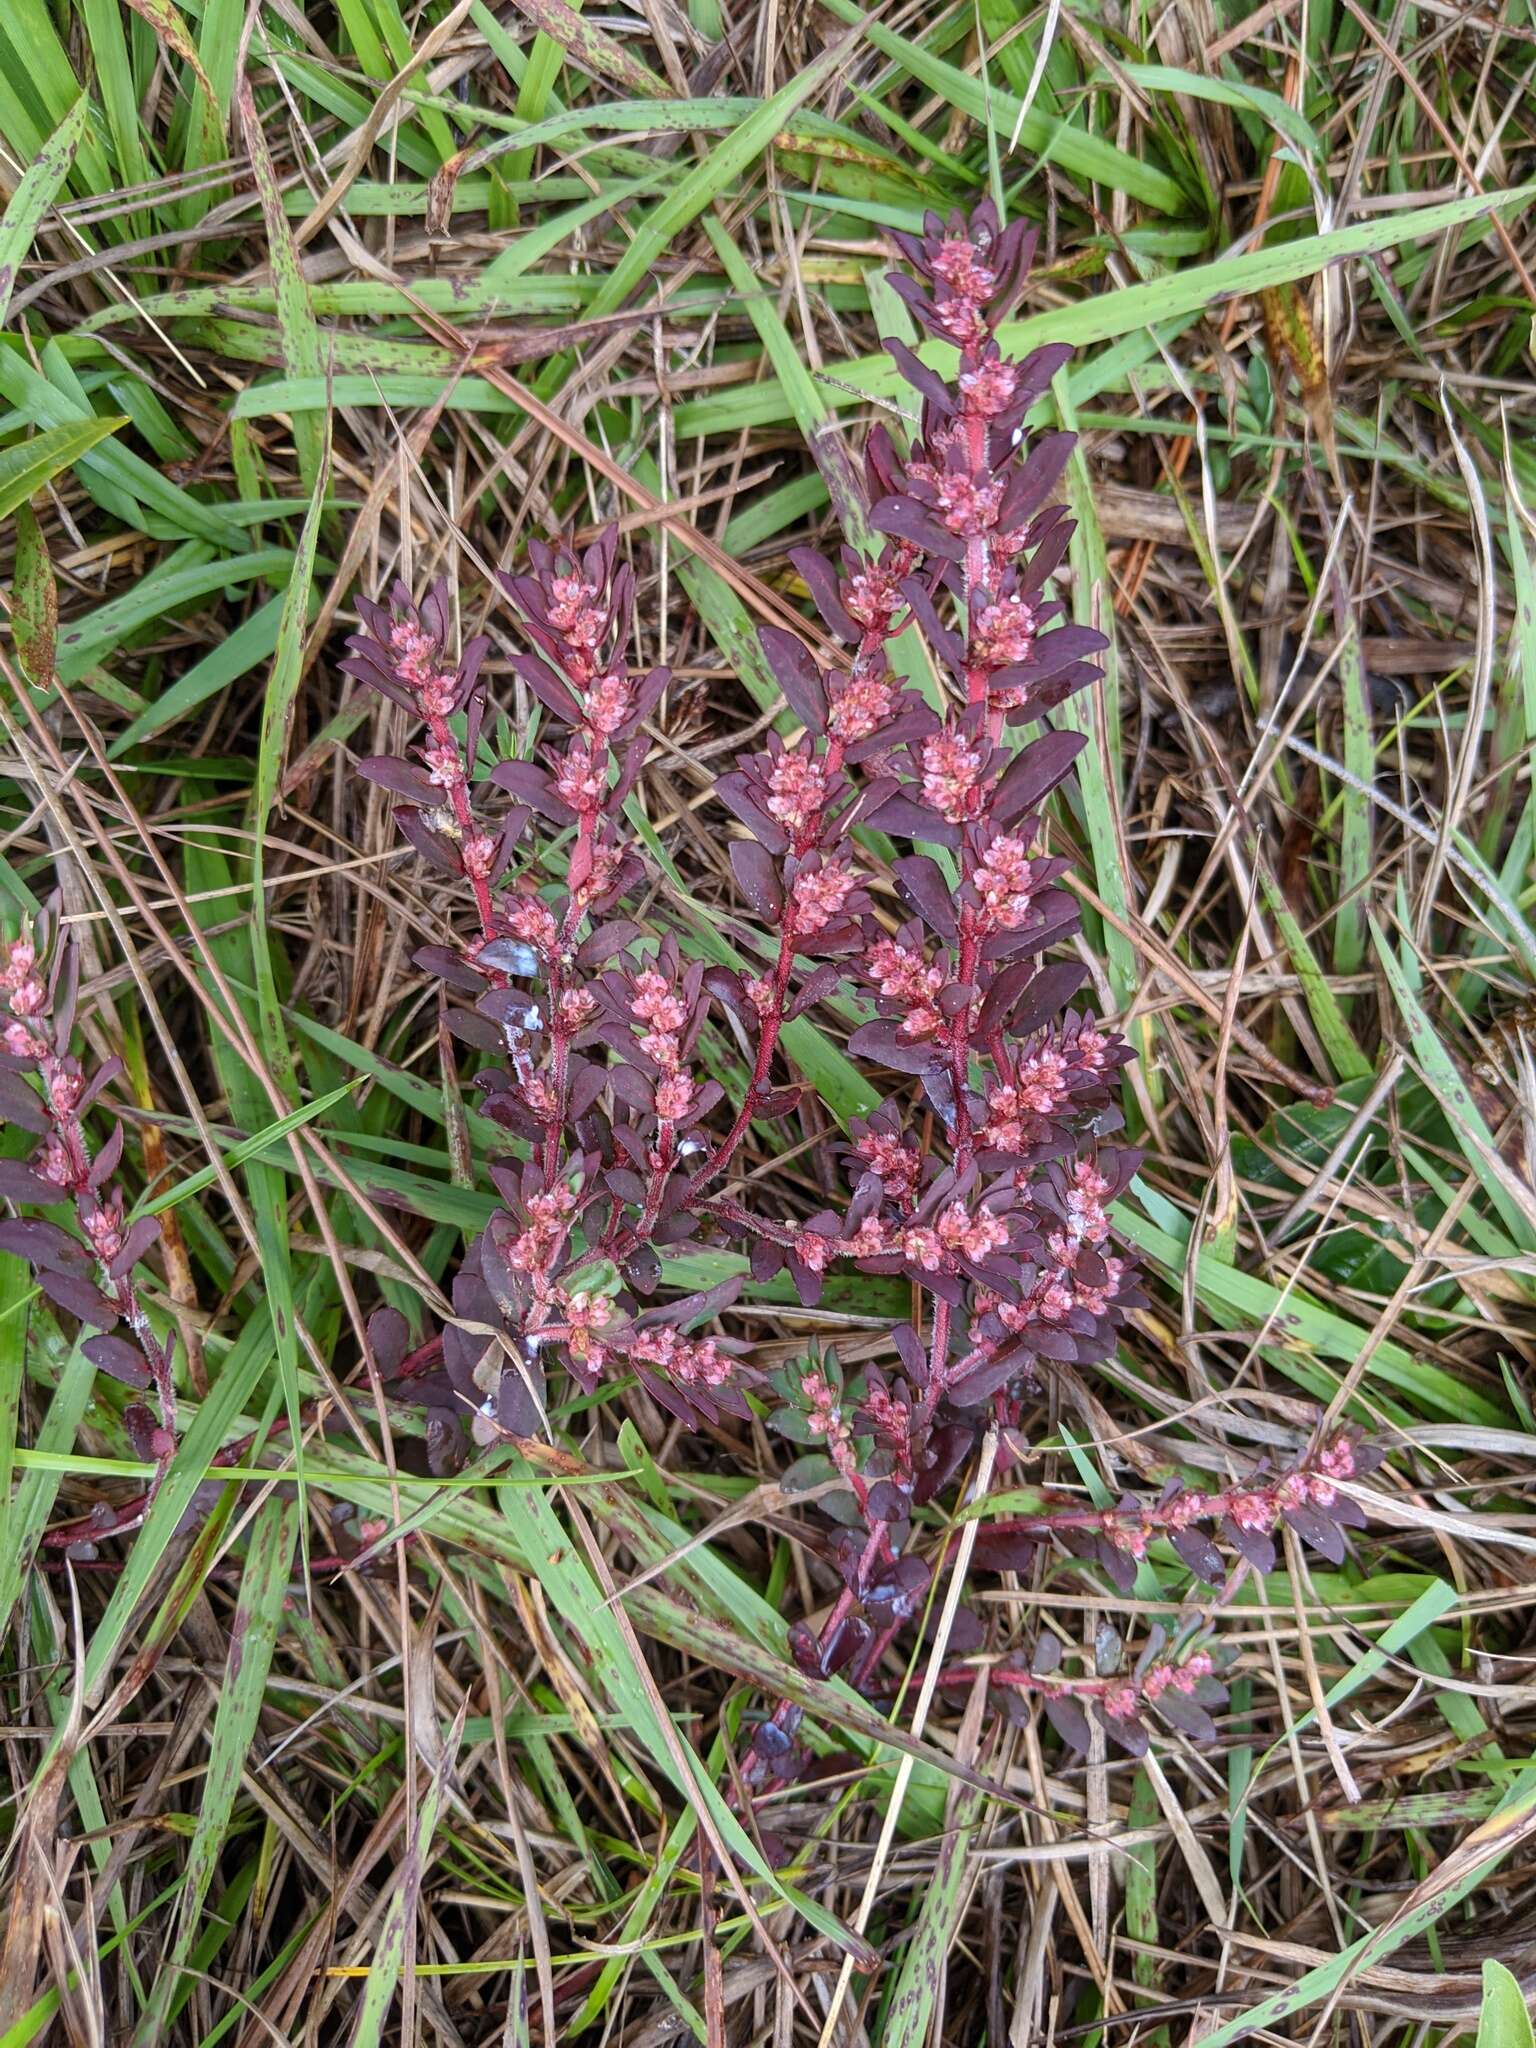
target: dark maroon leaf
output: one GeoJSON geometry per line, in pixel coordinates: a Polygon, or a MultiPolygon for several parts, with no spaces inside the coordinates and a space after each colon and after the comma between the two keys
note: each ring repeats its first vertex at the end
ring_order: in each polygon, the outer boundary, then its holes
{"type": "Polygon", "coordinates": [[[935,370],[924,364],[914,351],[896,337],[886,337],[883,345],[907,381],[926,399],[931,401],[946,417],[955,410],[954,394],[935,370]]]}
{"type": "Polygon", "coordinates": [[[0,1159],[0,1197],[16,1202],[40,1206],[50,1206],[65,1200],[65,1192],[53,1183],[44,1179],[18,1160],[0,1159]]]}
{"type": "Polygon", "coordinates": [[[1196,1742],[1207,1743],[1215,1739],[1216,1728],[1209,1714],[1196,1701],[1173,1686],[1169,1686],[1157,1699],[1157,1711],[1172,1725],[1188,1735],[1196,1742]]]}
{"type": "Polygon", "coordinates": [[[960,830],[905,794],[898,793],[885,800],[868,815],[867,823],[876,829],[943,846],[959,846],[960,830]]]}
{"type": "Polygon", "coordinates": [[[769,625],[759,628],[759,640],[768,665],[790,708],[808,730],[819,733],[825,730],[827,715],[826,693],[819,666],[802,640],[784,629],[769,625]]]}
{"type": "Polygon", "coordinates": [[[1045,501],[1057,484],[1076,444],[1077,437],[1074,433],[1062,431],[1044,435],[1034,443],[1022,468],[1016,472],[1005,495],[999,518],[1000,526],[1015,527],[1024,523],[1045,501]]]}
{"type": "Polygon", "coordinates": [[[809,548],[799,547],[790,550],[790,559],[806,584],[818,609],[826,623],[842,640],[853,642],[859,637],[858,630],[841,602],[839,579],[833,565],[823,556],[809,548]]]}
{"type": "Polygon", "coordinates": [[[738,883],[757,915],[767,923],[776,924],[783,907],[783,889],[777,865],[766,847],[753,838],[732,840],[729,849],[730,862],[738,883]]]}
{"type": "Polygon", "coordinates": [[[0,1222],[0,1249],[20,1257],[35,1265],[58,1271],[81,1265],[87,1255],[79,1241],[57,1226],[43,1219],[6,1219],[0,1222]]]}
{"type": "Polygon", "coordinates": [[[154,1415],[143,1404],[131,1403],[124,1411],[123,1421],[131,1444],[139,1458],[147,1463],[158,1463],[165,1447],[164,1435],[154,1415]]]}
{"type": "Polygon", "coordinates": [[[87,1339],[81,1346],[83,1354],[113,1378],[128,1386],[143,1390],[151,1385],[152,1378],[145,1360],[136,1345],[122,1338],[108,1334],[87,1339]]]}
{"type": "Polygon", "coordinates": [[[485,989],[485,977],[459,955],[448,948],[437,946],[423,946],[411,955],[413,965],[440,979],[450,988],[472,994],[479,994],[485,989]]]}
{"type": "Polygon", "coordinates": [[[880,1062],[902,1073],[922,1074],[929,1065],[943,1057],[941,1049],[931,1040],[914,1040],[903,1036],[900,1019],[880,1018],[858,1028],[850,1037],[848,1044],[850,1053],[857,1058],[880,1062]]]}
{"type": "Polygon", "coordinates": [[[952,942],[957,934],[954,894],[936,863],[925,855],[911,855],[897,860],[892,866],[897,892],[901,899],[939,937],[952,942]]]}
{"type": "Polygon", "coordinates": [[[1095,1553],[1106,1574],[1121,1593],[1129,1595],[1134,1589],[1137,1573],[1136,1561],[1129,1552],[1106,1538],[1099,1541],[1095,1553]]]}
{"type": "Polygon", "coordinates": [[[501,1051],[504,1041],[501,1033],[491,1019],[458,1007],[450,1007],[446,1019],[450,1031],[455,1038],[480,1050],[492,1052],[501,1051]]]}
{"type": "Polygon", "coordinates": [[[1047,1693],[1042,1696],[1042,1708],[1046,1718],[1068,1748],[1081,1753],[1088,1752],[1091,1741],[1090,1726],[1081,1706],[1070,1695],[1047,1693]]]}
{"type": "Polygon", "coordinates": [[[1109,1714],[1100,1708],[1097,1716],[1110,1738],[1132,1757],[1138,1758],[1147,1754],[1149,1739],[1146,1730],[1139,1720],[1133,1716],[1122,1717],[1109,1714]]]}
{"type": "Polygon", "coordinates": [[[998,1533],[980,1535],[974,1547],[971,1560],[976,1569],[999,1572],[1007,1571],[1027,1572],[1039,1547],[1040,1538],[1029,1534],[998,1533]]]}
{"type": "Polygon", "coordinates": [[[814,1631],[803,1620],[794,1622],[789,1631],[788,1642],[793,1661],[804,1676],[818,1678],[821,1674],[821,1657],[820,1648],[814,1631]]]}
{"type": "Polygon", "coordinates": [[[92,1284],[80,1275],[46,1270],[39,1274],[39,1283],[43,1291],[58,1305],[81,1320],[109,1331],[120,1319],[120,1313],[116,1306],[92,1284]]]}
{"type": "Polygon", "coordinates": [[[872,507],[869,518],[874,531],[911,542],[932,555],[959,562],[965,558],[965,542],[938,524],[937,520],[913,499],[890,495],[880,500],[872,507]]]}
{"type": "Polygon", "coordinates": [[[1221,1532],[1225,1540],[1261,1574],[1274,1572],[1277,1556],[1275,1543],[1269,1535],[1260,1531],[1244,1529],[1227,1517],[1221,1524],[1221,1532]]]}
{"type": "Polygon", "coordinates": [[[544,1410],[546,1383],[544,1373],[538,1362],[520,1359],[508,1363],[502,1371],[497,1392],[496,1418],[503,1430],[514,1436],[525,1438],[543,1437],[548,1428],[544,1410]]]}
{"type": "Polygon", "coordinates": [[[51,1120],[41,1097],[20,1074],[0,1069],[0,1122],[11,1124],[37,1135],[46,1135],[51,1127],[51,1120]]]}
{"type": "Polygon", "coordinates": [[[1006,824],[1026,811],[1032,811],[1066,778],[1087,742],[1085,734],[1069,730],[1051,732],[1021,749],[1004,775],[995,794],[990,815],[999,824],[1006,824]]]}
{"type": "Polygon", "coordinates": [[[1062,1660],[1062,1648],[1060,1640],[1048,1627],[1037,1636],[1032,1652],[1030,1668],[1034,1676],[1049,1676],[1060,1668],[1062,1660]]]}
{"type": "Polygon", "coordinates": [[[804,1091],[798,1084],[774,1090],[762,1097],[755,1106],[755,1116],[771,1121],[788,1116],[798,1107],[804,1091]]]}
{"type": "Polygon", "coordinates": [[[455,875],[462,874],[462,860],[453,844],[431,828],[419,810],[407,806],[396,809],[394,815],[396,826],[406,840],[425,858],[442,871],[455,875]]]}
{"type": "Polygon", "coordinates": [[[1334,1564],[1343,1564],[1347,1554],[1345,1540],[1337,1523],[1329,1516],[1312,1507],[1301,1506],[1284,1510],[1283,1518],[1290,1528],[1309,1545],[1334,1564]]]}
{"type": "Polygon", "coordinates": [[[554,792],[549,774],[535,762],[524,760],[506,760],[500,762],[492,769],[489,780],[524,805],[557,822],[570,821],[576,814],[554,792]]]}
{"type": "Polygon", "coordinates": [[[109,1182],[116,1172],[121,1159],[124,1141],[124,1130],[121,1122],[115,1122],[112,1131],[93,1161],[88,1178],[88,1185],[91,1190],[98,1190],[109,1182]]]}
{"type": "Polygon", "coordinates": [[[411,1334],[405,1317],[393,1307],[385,1306],[375,1311],[367,1323],[368,1337],[381,1373],[386,1378],[393,1376],[408,1353],[411,1334]]]}
{"type": "MultiPolygon", "coordinates": [[[[1106,636],[1092,628],[1069,624],[1040,635],[1036,640],[1026,661],[1008,666],[997,672],[994,682],[997,688],[1033,688],[1055,677],[1075,663],[1101,652],[1108,644],[1106,636]]],[[[1063,733],[1049,736],[1055,739],[1068,736],[1063,733]]]]}
{"type": "Polygon", "coordinates": [[[1197,1577],[1210,1584],[1219,1584],[1224,1576],[1223,1562],[1219,1551],[1201,1531],[1193,1527],[1187,1527],[1175,1532],[1172,1537],[1172,1546],[1183,1562],[1197,1577]]]}
{"type": "Polygon", "coordinates": [[[364,758],[357,764],[359,774],[365,779],[395,795],[415,804],[429,808],[442,800],[443,793],[420,766],[395,757],[377,756],[364,758]]]}
{"type": "Polygon", "coordinates": [[[108,1266],[109,1277],[115,1280],[119,1279],[141,1260],[160,1235],[160,1225],[155,1217],[144,1217],[131,1225],[125,1236],[121,1250],[108,1266]]]}
{"type": "Polygon", "coordinates": [[[1045,965],[1035,975],[1005,1028],[1016,1036],[1026,1037],[1041,1029],[1066,1007],[1087,977],[1087,967],[1075,961],[1045,965]]]}

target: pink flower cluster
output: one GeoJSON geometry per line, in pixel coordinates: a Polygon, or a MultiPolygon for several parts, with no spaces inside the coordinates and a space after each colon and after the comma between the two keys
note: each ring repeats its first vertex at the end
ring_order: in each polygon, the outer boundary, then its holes
{"type": "Polygon", "coordinates": [[[0,1194],[17,1204],[48,1207],[71,1204],[78,1236],[42,1219],[0,1221],[0,1246],[32,1262],[42,1291],[57,1306],[100,1333],[84,1341],[82,1351],[103,1371],[137,1389],[154,1389],[159,1418],[134,1403],[124,1417],[137,1451],[157,1466],[155,1483],[134,1520],[141,1519],[174,1453],[177,1399],[174,1375],[175,1339],[159,1339],[133,1279],[133,1272],[160,1235],[152,1217],[129,1223],[122,1191],[113,1183],[123,1147],[123,1128],[115,1121],[102,1148],[93,1155],[82,1119],[123,1064],[114,1058],[89,1078],[68,1048],[74,1009],[75,960],[71,943],[57,935],[55,910],[50,905],[35,932],[0,945],[0,999],[7,1017],[0,1035],[0,1117],[39,1139],[28,1160],[0,1160],[0,1194]],[[113,1334],[119,1323],[127,1326],[129,1339],[113,1334]]]}

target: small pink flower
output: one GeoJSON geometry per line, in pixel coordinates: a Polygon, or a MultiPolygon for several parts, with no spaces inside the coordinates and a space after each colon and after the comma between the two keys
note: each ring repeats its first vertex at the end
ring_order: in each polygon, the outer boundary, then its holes
{"type": "Polygon", "coordinates": [[[864,739],[881,728],[891,717],[897,693],[892,681],[866,664],[859,664],[844,686],[833,696],[829,709],[828,732],[848,745],[864,739]]]}
{"type": "Polygon", "coordinates": [[[1019,594],[1013,593],[984,607],[980,613],[972,640],[972,652],[988,666],[1001,667],[1025,661],[1029,656],[1037,633],[1037,614],[1034,606],[1019,594]]]}
{"type": "Polygon", "coordinates": [[[1008,1242],[1008,1228],[999,1218],[983,1208],[972,1216],[958,1200],[946,1207],[939,1217],[937,1227],[939,1238],[949,1251],[980,1261],[1008,1242]]]}
{"type": "Polygon", "coordinates": [[[1261,1491],[1231,1493],[1227,1496],[1226,1511],[1229,1518],[1240,1529],[1256,1533],[1267,1533],[1273,1529],[1277,1519],[1276,1502],[1271,1494],[1261,1491]]]}
{"type": "Polygon", "coordinates": [[[589,651],[598,645],[607,630],[607,614],[597,603],[600,593],[596,587],[573,575],[556,575],[551,582],[547,615],[551,629],[574,648],[589,651]]]}
{"type": "Polygon", "coordinates": [[[994,356],[974,369],[961,371],[956,379],[964,412],[989,418],[1005,410],[1012,401],[1018,386],[1018,364],[1007,359],[994,356]]]}
{"type": "Polygon", "coordinates": [[[899,1204],[909,1200],[916,1188],[920,1172],[920,1161],[916,1152],[902,1143],[900,1139],[886,1132],[875,1131],[858,1138],[854,1151],[884,1183],[887,1196],[899,1204]]]}
{"type": "Polygon", "coordinates": [[[725,1385],[732,1376],[734,1361],[713,1339],[691,1340],[682,1336],[671,1326],[659,1325],[634,1332],[627,1347],[631,1357],[662,1371],[681,1385],[710,1389],[725,1385]]]}
{"type": "Polygon", "coordinates": [[[856,1259],[882,1256],[890,1250],[888,1227],[876,1216],[871,1215],[864,1220],[854,1235],[838,1241],[839,1252],[843,1256],[856,1259]]]}
{"type": "Polygon", "coordinates": [[[518,902],[507,919],[512,935],[547,956],[553,952],[558,939],[558,926],[552,913],[536,898],[524,898],[518,902]]]}
{"type": "Polygon", "coordinates": [[[916,1226],[903,1231],[901,1238],[902,1250],[908,1261],[925,1271],[934,1272],[942,1270],[946,1264],[945,1246],[937,1232],[931,1228],[916,1226]]]}
{"type": "Polygon", "coordinates": [[[488,879],[495,865],[498,847],[498,842],[493,836],[482,834],[473,834],[464,841],[462,848],[462,857],[466,873],[472,878],[482,880],[488,879]]]}
{"type": "Polygon", "coordinates": [[[950,729],[929,736],[923,743],[921,758],[923,795],[926,802],[949,822],[960,823],[973,811],[983,758],[977,746],[956,730],[950,729]]]}
{"type": "Polygon", "coordinates": [[[589,812],[598,806],[606,793],[607,782],[605,773],[594,765],[591,753],[583,741],[577,740],[571,744],[561,762],[553,786],[560,799],[578,813],[589,812]]]}
{"type": "Polygon", "coordinates": [[[1053,1047],[1045,1047],[1019,1062],[1017,1096],[1021,1107],[1042,1115],[1051,1115],[1068,1100],[1067,1065],[1061,1053],[1053,1047]]]}
{"type": "Polygon", "coordinates": [[[14,1015],[22,1018],[39,1015],[46,1010],[47,996],[43,983],[35,975],[23,979],[10,996],[10,1007],[14,1015]]]}
{"type": "Polygon", "coordinates": [[[818,825],[827,800],[827,780],[823,761],[811,754],[798,750],[778,756],[769,774],[769,794],[766,805],[767,812],[793,835],[799,835],[818,825]]]}
{"type": "Polygon", "coordinates": [[[671,1074],[658,1085],[655,1098],[656,1115],[665,1122],[679,1122],[685,1120],[693,1113],[696,1097],[695,1085],[690,1077],[681,1073],[671,1074]]]}
{"type": "Polygon", "coordinates": [[[837,1252],[837,1241],[813,1231],[799,1231],[796,1236],[794,1246],[795,1255],[811,1272],[822,1273],[837,1252]]]}
{"type": "Polygon", "coordinates": [[[982,304],[988,301],[997,287],[996,272],[986,263],[982,252],[968,235],[946,235],[931,259],[931,272],[956,294],[982,304]]]}
{"type": "Polygon", "coordinates": [[[665,1031],[651,1031],[641,1036],[638,1042],[641,1050],[665,1072],[674,1073],[681,1063],[681,1045],[673,1033],[665,1031]]]}
{"type": "Polygon", "coordinates": [[[859,875],[844,862],[832,862],[816,870],[802,870],[795,880],[791,893],[794,929],[798,936],[811,937],[819,933],[841,913],[849,897],[859,885],[859,875]]]}
{"type": "Polygon", "coordinates": [[[1032,911],[1031,889],[1033,865],[1027,843],[1016,836],[1003,834],[993,840],[984,860],[975,871],[973,881],[980,899],[986,923],[992,927],[1008,930],[1020,929],[1029,921],[1032,911]]]}
{"type": "Polygon", "coordinates": [[[990,477],[980,482],[962,472],[950,472],[942,477],[937,488],[940,522],[952,533],[960,537],[971,537],[985,534],[995,526],[1001,508],[1004,484],[990,477]]]}
{"type": "Polygon", "coordinates": [[[5,1026],[3,1039],[6,1050],[15,1057],[36,1062],[44,1058],[50,1052],[47,1042],[32,1032],[20,1021],[12,1021],[5,1026]]]}
{"type": "Polygon", "coordinates": [[[602,676],[588,686],[583,705],[583,720],[594,733],[604,738],[610,737],[622,727],[631,714],[634,702],[633,686],[622,672],[612,671],[602,676]]]}
{"type": "Polygon", "coordinates": [[[853,574],[842,586],[839,594],[844,608],[852,619],[872,636],[887,637],[887,630],[894,616],[906,604],[897,579],[876,563],[853,574]]]}
{"type": "Polygon", "coordinates": [[[630,1008],[633,1015],[662,1032],[673,1033],[680,1031],[687,1022],[688,1012],[685,1004],[674,994],[670,983],[655,969],[644,969],[634,979],[630,1008]]]}
{"type": "Polygon", "coordinates": [[[911,1412],[909,1405],[883,1388],[873,1388],[864,1399],[864,1408],[875,1431],[889,1442],[902,1446],[906,1444],[910,1428],[911,1412]]]}
{"type": "Polygon", "coordinates": [[[69,1187],[74,1177],[74,1167],[68,1150],[58,1136],[50,1137],[33,1163],[34,1169],[42,1178],[61,1188],[69,1187]]]}
{"type": "Polygon", "coordinates": [[[1346,1479],[1354,1477],[1357,1469],[1354,1446],[1350,1438],[1345,1435],[1338,1435],[1323,1446],[1317,1457],[1317,1466],[1321,1472],[1334,1479],[1346,1479]]]}
{"type": "Polygon", "coordinates": [[[946,980],[939,966],[928,964],[921,954],[883,934],[864,954],[864,966],[882,995],[909,1003],[930,1003],[941,991],[946,980]]]}
{"type": "Polygon", "coordinates": [[[56,1116],[66,1118],[73,1116],[84,1088],[83,1078],[79,1073],[55,1066],[44,1077],[51,1105],[56,1116]]]}
{"type": "Polygon", "coordinates": [[[1141,1523],[1126,1521],[1114,1511],[1106,1511],[1102,1518],[1101,1527],[1104,1535],[1115,1548],[1134,1558],[1140,1558],[1146,1555],[1149,1540],[1147,1531],[1141,1523]]]}
{"type": "Polygon", "coordinates": [[[85,1232],[99,1258],[105,1263],[116,1257],[122,1246],[122,1236],[115,1219],[108,1210],[98,1207],[85,1214],[82,1219],[85,1232]]]}
{"type": "Polygon", "coordinates": [[[451,789],[461,784],[464,779],[461,761],[457,751],[450,747],[432,747],[424,750],[423,758],[433,784],[444,789],[451,789]]]}

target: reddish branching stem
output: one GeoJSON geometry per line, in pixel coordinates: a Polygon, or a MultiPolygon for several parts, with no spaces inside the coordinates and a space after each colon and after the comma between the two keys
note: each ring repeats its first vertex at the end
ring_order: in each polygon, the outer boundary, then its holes
{"type": "Polygon", "coordinates": [[[152,1217],[128,1222],[122,1190],[114,1182],[123,1151],[123,1126],[115,1120],[93,1157],[83,1119],[123,1064],[114,1058],[90,1077],[69,1050],[77,963],[69,941],[60,939],[51,906],[35,928],[0,949],[0,996],[7,1018],[0,1040],[0,1115],[40,1140],[26,1161],[0,1161],[0,1193],[16,1203],[52,1209],[67,1202],[74,1210],[75,1233],[41,1217],[0,1222],[0,1246],[32,1262],[41,1290],[58,1306],[97,1332],[81,1346],[96,1366],[132,1387],[154,1391],[159,1420],[135,1402],[125,1418],[136,1449],[163,1474],[175,1449],[177,1401],[174,1375],[175,1337],[158,1338],[134,1281],[133,1272],[160,1234],[152,1217]],[[129,1339],[114,1333],[126,1325],[129,1339]]]}

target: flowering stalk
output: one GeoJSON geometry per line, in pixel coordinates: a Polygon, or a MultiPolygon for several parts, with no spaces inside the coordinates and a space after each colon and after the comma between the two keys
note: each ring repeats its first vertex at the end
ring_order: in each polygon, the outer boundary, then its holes
{"type": "Polygon", "coordinates": [[[989,1519],[977,1541],[975,1559],[982,1568],[1013,1569],[1024,1567],[1039,1541],[1054,1537],[1082,1557],[1091,1558],[1122,1591],[1130,1591],[1138,1563],[1155,1539],[1165,1538],[1196,1577],[1217,1585],[1226,1574],[1218,1541],[1262,1574],[1275,1569],[1275,1534],[1283,1523],[1334,1564],[1345,1558],[1343,1528],[1364,1526],[1364,1515],[1340,1484],[1367,1473],[1377,1461],[1377,1454],[1348,1433],[1337,1433],[1319,1443],[1291,1468],[1273,1477],[1258,1471],[1246,1482],[1213,1492],[1186,1489],[1173,1480],[1155,1503],[1126,1499],[1107,1509],[1089,1506],[1069,1495],[1042,1490],[1034,1513],[989,1519]]]}
{"type": "Polygon", "coordinates": [[[127,1223],[123,1193],[113,1182],[123,1151],[124,1129],[118,1121],[93,1157],[83,1122],[88,1109],[123,1067],[115,1057],[89,1077],[68,1049],[74,1014],[77,962],[72,943],[58,939],[56,916],[51,906],[32,930],[0,949],[0,999],[8,1020],[0,1034],[0,1117],[41,1140],[26,1161],[0,1160],[0,1194],[13,1203],[48,1208],[71,1204],[79,1235],[41,1217],[0,1221],[0,1247],[30,1261],[41,1289],[57,1306],[99,1332],[80,1347],[95,1365],[132,1388],[154,1391],[160,1420],[135,1402],[124,1418],[139,1455],[157,1466],[156,1478],[134,1522],[141,1520],[174,1453],[176,1437],[175,1338],[158,1339],[134,1284],[133,1271],[160,1235],[153,1217],[127,1223]],[[112,1333],[125,1323],[133,1341],[112,1333]]]}

